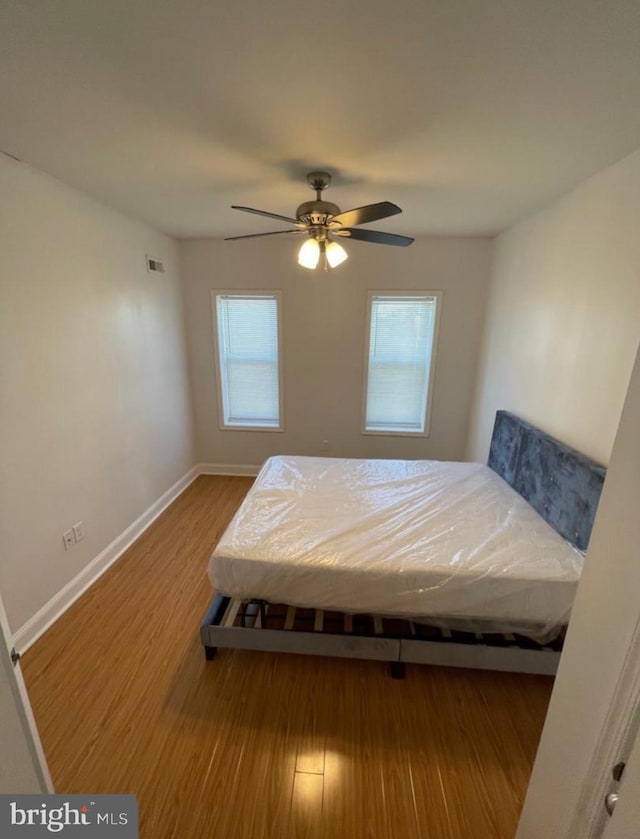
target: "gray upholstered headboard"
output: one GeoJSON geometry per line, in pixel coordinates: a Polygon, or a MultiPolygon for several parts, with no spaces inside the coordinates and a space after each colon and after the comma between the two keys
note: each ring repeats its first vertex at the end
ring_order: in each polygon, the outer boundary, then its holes
{"type": "Polygon", "coordinates": [[[606,473],[605,468],[509,412],[497,411],[492,437],[488,465],[530,503],[557,532],[581,550],[586,550],[606,473]]]}

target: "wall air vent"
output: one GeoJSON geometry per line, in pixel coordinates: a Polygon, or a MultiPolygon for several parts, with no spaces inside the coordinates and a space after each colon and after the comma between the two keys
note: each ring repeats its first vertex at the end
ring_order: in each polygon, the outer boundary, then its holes
{"type": "Polygon", "coordinates": [[[152,273],[164,273],[165,269],[162,261],[154,257],[147,255],[146,259],[147,263],[147,270],[152,273]]]}

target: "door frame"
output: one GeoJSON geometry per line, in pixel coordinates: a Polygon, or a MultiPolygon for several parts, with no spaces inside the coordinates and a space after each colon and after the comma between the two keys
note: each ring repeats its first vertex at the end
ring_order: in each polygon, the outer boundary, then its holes
{"type": "Polygon", "coordinates": [[[24,735],[27,740],[36,772],[41,782],[42,792],[51,794],[55,791],[40,737],[19,663],[11,661],[11,653],[14,648],[12,635],[1,595],[0,596],[0,654],[7,662],[7,670],[14,675],[8,677],[15,704],[23,724],[24,735]]]}
{"type": "Polygon", "coordinates": [[[627,757],[635,740],[640,720],[639,712],[640,702],[640,619],[639,615],[609,709],[588,769],[571,826],[569,835],[589,839],[599,839],[607,822],[607,816],[603,805],[604,799],[612,784],[611,769],[618,761],[627,757]]]}

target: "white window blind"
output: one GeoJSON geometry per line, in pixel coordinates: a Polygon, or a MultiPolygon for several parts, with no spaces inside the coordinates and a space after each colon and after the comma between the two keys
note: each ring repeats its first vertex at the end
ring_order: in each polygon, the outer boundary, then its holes
{"type": "Polygon", "coordinates": [[[275,295],[221,294],[216,296],[216,313],[221,402],[224,426],[233,427],[280,428],[280,385],[278,347],[278,299],[275,295]]]}
{"type": "Polygon", "coordinates": [[[370,323],[366,402],[365,430],[373,432],[425,433],[436,320],[437,297],[433,296],[411,296],[371,295],[370,300],[370,323]]]}

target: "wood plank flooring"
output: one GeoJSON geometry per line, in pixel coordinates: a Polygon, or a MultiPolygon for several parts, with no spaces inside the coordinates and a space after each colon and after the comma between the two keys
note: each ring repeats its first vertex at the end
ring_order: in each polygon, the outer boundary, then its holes
{"type": "Polygon", "coordinates": [[[212,595],[205,570],[210,552],[251,484],[250,478],[204,477],[199,477],[118,562],[22,658],[24,673],[57,792],[69,793],[129,792],[139,795],[142,839],[220,837],[224,839],[338,839],[513,839],[552,685],[550,678],[408,665],[405,681],[392,680],[381,663],[220,650],[216,660],[206,663],[198,637],[199,624],[212,595]]]}

